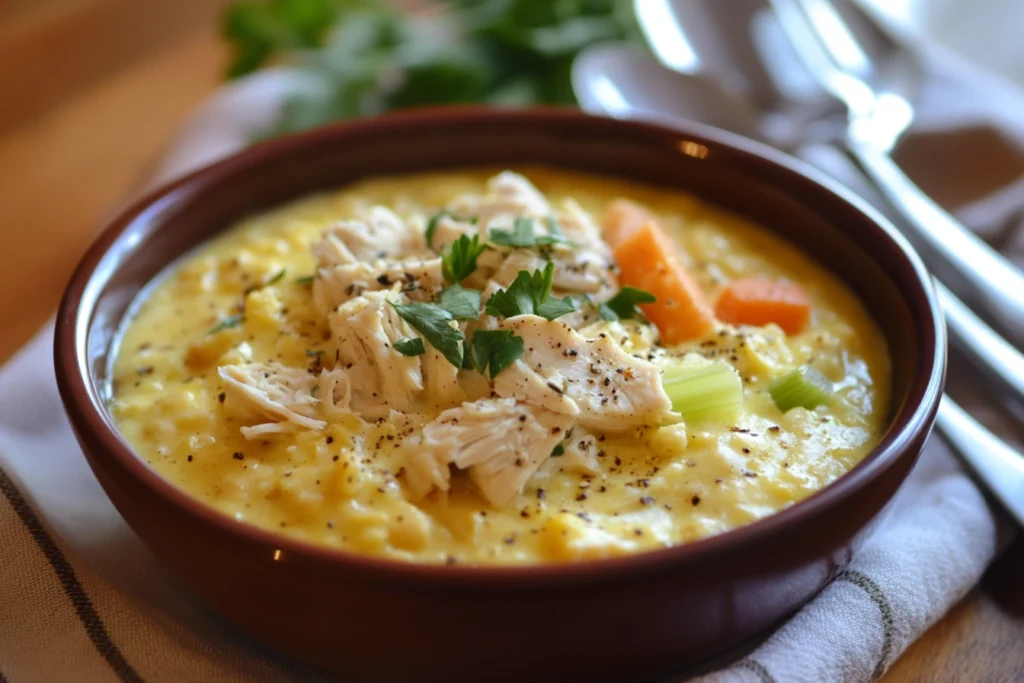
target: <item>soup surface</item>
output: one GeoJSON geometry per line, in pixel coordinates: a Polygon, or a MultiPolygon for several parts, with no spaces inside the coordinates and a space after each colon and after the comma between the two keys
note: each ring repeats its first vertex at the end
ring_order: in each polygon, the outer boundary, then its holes
{"type": "Polygon", "coordinates": [[[605,557],[693,541],[752,522],[801,500],[843,475],[873,447],[886,423],[890,371],[883,339],[853,294],[797,249],[747,222],[687,194],[536,168],[484,170],[371,180],[249,218],[184,258],[147,291],[122,333],[114,370],[111,409],[124,436],[155,470],[188,493],[241,521],[310,542],[366,554],[434,563],[542,563],[605,557]]]}

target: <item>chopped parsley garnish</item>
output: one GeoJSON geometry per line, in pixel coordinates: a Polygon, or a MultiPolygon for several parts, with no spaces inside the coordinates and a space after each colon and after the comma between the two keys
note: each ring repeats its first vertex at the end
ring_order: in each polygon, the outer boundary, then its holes
{"type": "Polygon", "coordinates": [[[453,284],[440,293],[438,304],[447,311],[457,320],[477,320],[480,316],[481,292],[477,290],[464,288],[457,284],[453,284]]]}
{"type": "Polygon", "coordinates": [[[563,444],[557,444],[554,448],[550,454],[550,457],[558,457],[564,455],[565,450],[563,444]]]}
{"type": "Polygon", "coordinates": [[[315,281],[316,277],[315,275],[309,275],[297,278],[296,277],[295,283],[305,285],[311,284],[315,281]]]}
{"type": "Polygon", "coordinates": [[[422,338],[416,337],[404,339],[397,341],[393,344],[394,349],[405,356],[417,356],[425,354],[425,346],[422,338]]]}
{"type": "Polygon", "coordinates": [[[536,270],[531,274],[527,271],[521,270],[512,284],[506,290],[497,290],[486,303],[486,312],[497,317],[511,317],[524,314],[535,314],[549,320],[553,320],[560,316],[576,310],[576,305],[569,296],[559,299],[550,297],[552,287],[554,264],[549,262],[543,271],[536,270]]]}
{"type": "Polygon", "coordinates": [[[312,387],[310,391],[311,396],[315,398],[318,396],[319,391],[320,387],[318,383],[312,387]]]}
{"type": "Polygon", "coordinates": [[[424,339],[440,352],[450,362],[457,368],[462,366],[463,352],[461,345],[463,338],[461,331],[456,327],[450,326],[454,318],[451,313],[435,304],[422,303],[398,304],[390,303],[401,317],[420,333],[424,339]]]}
{"type": "Polygon", "coordinates": [[[206,334],[212,335],[227,329],[235,327],[241,324],[244,320],[244,314],[234,314],[223,319],[206,334]]]}
{"type": "Polygon", "coordinates": [[[462,234],[455,242],[454,241],[442,256],[442,274],[445,280],[455,284],[459,283],[475,271],[477,267],[477,259],[482,252],[489,247],[485,244],[481,244],[477,235],[470,238],[462,234]]]}
{"type": "Polygon", "coordinates": [[[504,369],[523,355],[524,351],[524,340],[508,330],[476,330],[468,346],[468,350],[473,368],[483,375],[489,375],[492,380],[504,369]]]}
{"type": "Polygon", "coordinates": [[[625,286],[609,300],[599,305],[599,314],[602,319],[612,321],[623,319],[629,319],[642,318],[642,312],[637,308],[637,304],[644,303],[654,303],[657,299],[653,294],[636,288],[625,286]]]}
{"type": "Polygon", "coordinates": [[[520,217],[515,219],[511,230],[493,229],[490,233],[490,240],[497,245],[516,248],[527,248],[555,244],[567,244],[566,240],[557,235],[535,235],[535,223],[533,219],[520,217]]]}
{"type": "Polygon", "coordinates": [[[273,284],[283,279],[287,271],[286,267],[281,269],[269,278],[262,281],[258,284],[247,287],[244,291],[244,295],[247,295],[252,292],[257,291],[265,287],[273,284]]]}

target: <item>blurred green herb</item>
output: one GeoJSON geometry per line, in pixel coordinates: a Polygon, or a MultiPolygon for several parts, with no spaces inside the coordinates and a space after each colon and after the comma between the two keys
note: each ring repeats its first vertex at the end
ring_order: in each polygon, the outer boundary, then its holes
{"type": "Polygon", "coordinates": [[[534,104],[575,104],[569,77],[572,60],[583,47],[601,40],[637,40],[638,34],[630,4],[621,0],[453,0],[435,3],[429,12],[400,12],[388,3],[369,0],[237,0],[226,10],[223,31],[234,53],[227,74],[235,78],[273,62],[297,66],[304,74],[302,91],[287,103],[276,125],[267,135],[288,133],[347,118],[376,114],[391,109],[421,105],[481,102],[501,106],[522,106],[534,104]]]}

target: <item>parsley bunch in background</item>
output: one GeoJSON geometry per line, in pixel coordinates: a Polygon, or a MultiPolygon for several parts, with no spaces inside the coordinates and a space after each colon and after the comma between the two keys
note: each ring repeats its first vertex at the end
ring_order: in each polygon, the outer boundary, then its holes
{"type": "Polygon", "coordinates": [[[268,64],[282,63],[298,67],[306,74],[311,85],[288,103],[271,135],[298,131],[338,120],[412,106],[479,102],[502,106],[523,106],[533,104],[575,104],[569,77],[572,60],[583,47],[601,40],[637,40],[638,34],[629,3],[624,0],[449,0],[445,2],[383,2],[371,0],[236,0],[225,13],[224,34],[234,52],[228,76],[238,77],[268,64]],[[421,10],[416,13],[395,8],[414,4],[421,10]]]}

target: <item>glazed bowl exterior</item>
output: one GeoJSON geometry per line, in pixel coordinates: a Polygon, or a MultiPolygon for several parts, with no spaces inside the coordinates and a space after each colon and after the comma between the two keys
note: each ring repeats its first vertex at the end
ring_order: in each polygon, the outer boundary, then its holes
{"type": "Polygon", "coordinates": [[[753,142],[697,124],[683,130],[598,118],[567,110],[499,111],[467,108],[427,110],[347,123],[257,146],[150,193],[114,221],[85,256],[67,289],[57,320],[55,355],[59,388],[76,435],[96,476],[120,513],[162,562],[203,600],[245,632],[279,651],[357,681],[637,681],[696,666],[748,643],[790,615],[834,577],[869,532],[913,465],[930,432],[944,381],[945,341],[928,275],[904,241],[886,221],[854,197],[801,163],[753,142]],[[747,217],[796,244],[838,275],[862,299],[887,339],[894,371],[890,426],[878,446],[860,464],[829,487],[782,512],[737,530],[685,545],[617,559],[535,567],[426,566],[371,558],[299,542],[234,520],[172,486],[136,456],[118,432],[104,405],[115,331],[142,288],[178,257],[239,219],[311,192],[339,187],[368,177],[497,165],[514,168],[525,163],[600,174],[687,191],[747,217]]]}

